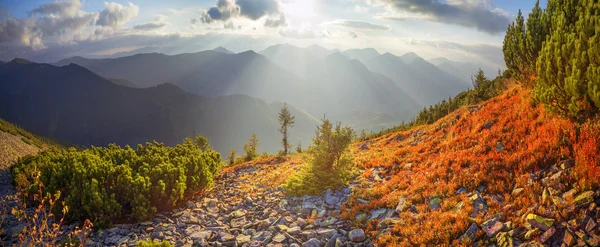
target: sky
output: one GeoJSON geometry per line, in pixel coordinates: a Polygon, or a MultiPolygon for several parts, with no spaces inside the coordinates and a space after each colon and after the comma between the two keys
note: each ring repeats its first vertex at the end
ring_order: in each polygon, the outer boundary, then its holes
{"type": "MultiPolygon", "coordinates": [[[[157,51],[168,54],[200,51],[222,46],[235,52],[250,50],[259,52],[270,45],[286,43],[303,47],[315,44],[331,49],[374,48],[383,53],[388,52],[399,55],[409,52],[414,52],[427,59],[442,57],[457,61],[474,62],[497,67],[504,67],[501,49],[504,33],[508,24],[514,20],[520,8],[527,15],[536,2],[532,0],[309,0],[224,0],[136,1],[46,0],[0,0],[0,60],[10,60],[16,57],[26,58],[37,62],[53,62],[72,56],[96,57],[115,56],[157,51]]],[[[541,6],[546,6],[546,1],[540,1],[541,6]]]]}

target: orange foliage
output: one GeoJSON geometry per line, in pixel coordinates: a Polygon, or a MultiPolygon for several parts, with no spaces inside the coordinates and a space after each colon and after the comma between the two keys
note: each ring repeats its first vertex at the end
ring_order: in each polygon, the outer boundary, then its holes
{"type": "Polygon", "coordinates": [[[577,135],[578,124],[549,112],[540,105],[536,105],[531,98],[529,90],[516,85],[503,94],[476,106],[464,107],[431,125],[418,127],[412,130],[390,134],[371,140],[368,150],[359,150],[360,142],[352,147],[357,164],[365,168],[365,173],[358,178],[365,179],[373,175],[369,168],[383,168],[382,176],[391,175],[390,179],[364,186],[357,190],[342,211],[342,216],[352,222],[359,213],[382,207],[395,208],[400,197],[405,196],[412,205],[416,206],[416,212],[404,211],[390,232],[381,234],[373,222],[355,222],[355,224],[367,228],[367,232],[383,246],[440,245],[454,246],[460,244],[456,241],[473,221],[482,222],[485,215],[472,215],[473,208],[465,194],[456,194],[457,190],[463,188],[470,192],[485,187],[483,195],[489,207],[487,215],[502,212],[512,222],[521,222],[522,213],[532,209],[527,207],[541,202],[540,196],[543,189],[540,185],[526,186],[532,172],[546,169],[564,159],[574,159],[581,186],[597,186],[600,179],[600,124],[586,124],[581,128],[579,141],[577,135]],[[434,194],[442,199],[441,210],[431,210],[427,202],[434,194]],[[515,187],[525,188],[521,195],[510,196],[515,187]],[[365,204],[357,203],[357,198],[370,201],[365,204]]]}

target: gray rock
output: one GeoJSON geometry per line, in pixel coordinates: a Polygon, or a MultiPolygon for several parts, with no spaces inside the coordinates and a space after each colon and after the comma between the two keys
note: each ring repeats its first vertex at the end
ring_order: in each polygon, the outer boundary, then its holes
{"type": "Polygon", "coordinates": [[[471,241],[475,239],[476,235],[479,230],[479,228],[476,223],[472,223],[466,231],[459,239],[460,242],[464,242],[468,240],[471,241]]]}
{"type": "Polygon", "coordinates": [[[298,226],[294,226],[296,227],[292,227],[287,229],[287,233],[295,235],[299,234],[301,232],[301,228],[298,226]]]}
{"type": "Polygon", "coordinates": [[[317,231],[317,234],[326,238],[329,238],[333,236],[337,233],[337,230],[335,229],[321,229],[317,231]]]}
{"type": "Polygon", "coordinates": [[[481,226],[486,233],[489,238],[493,237],[504,228],[504,224],[501,222],[495,219],[493,219],[483,222],[481,226]]]}
{"type": "Polygon", "coordinates": [[[348,235],[349,235],[350,240],[353,242],[361,242],[365,240],[366,238],[366,236],[363,230],[361,229],[355,229],[351,231],[350,231],[348,235]]]}
{"type": "Polygon", "coordinates": [[[312,238],[302,244],[303,247],[321,247],[321,243],[318,239],[314,238],[312,238]]]}
{"type": "Polygon", "coordinates": [[[272,241],[277,243],[281,243],[285,241],[286,240],[286,236],[282,234],[277,234],[276,236],[272,238],[272,241]]]}

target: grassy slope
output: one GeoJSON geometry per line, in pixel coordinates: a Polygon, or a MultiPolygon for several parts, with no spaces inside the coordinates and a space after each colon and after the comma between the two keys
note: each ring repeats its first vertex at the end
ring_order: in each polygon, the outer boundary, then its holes
{"type": "Polygon", "coordinates": [[[542,201],[543,187],[538,181],[528,185],[532,172],[546,169],[562,160],[575,159],[574,173],[564,183],[581,191],[597,186],[600,176],[599,164],[600,128],[597,123],[582,125],[580,139],[576,140],[576,124],[546,111],[543,107],[532,102],[530,92],[519,87],[512,87],[503,94],[477,106],[464,107],[431,125],[421,126],[411,130],[393,133],[368,141],[369,150],[360,150],[361,143],[355,143],[353,150],[357,164],[366,168],[362,177],[364,188],[355,191],[355,195],[343,213],[344,217],[364,228],[383,245],[455,245],[457,240],[472,222],[481,223],[487,216],[500,212],[515,224],[524,224],[523,214],[528,211],[548,216],[549,205],[542,201]],[[401,197],[406,197],[410,205],[416,206],[417,214],[407,210],[401,213],[390,233],[380,235],[376,219],[368,222],[354,220],[358,214],[379,208],[396,208],[401,197]],[[479,186],[485,186],[484,197],[490,207],[486,215],[471,215],[473,208],[466,194],[456,194],[457,190],[464,188],[470,192],[476,191],[479,186]],[[429,203],[436,195],[442,199],[441,210],[430,210],[429,203]],[[371,167],[381,169],[382,182],[373,183],[371,167]],[[518,196],[511,196],[513,189],[518,187],[526,190],[518,196]],[[358,203],[358,198],[370,201],[364,204],[358,203]],[[536,209],[528,208],[533,205],[543,205],[536,209]]]}
{"type": "Polygon", "coordinates": [[[48,148],[52,146],[62,146],[55,141],[31,133],[0,118],[0,170],[6,169],[14,163],[17,159],[26,155],[36,154],[40,151],[48,148]]]}

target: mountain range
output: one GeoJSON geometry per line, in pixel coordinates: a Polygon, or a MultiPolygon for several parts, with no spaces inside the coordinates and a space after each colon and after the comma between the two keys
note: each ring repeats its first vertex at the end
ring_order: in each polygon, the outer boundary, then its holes
{"type": "MultiPolygon", "coordinates": [[[[280,148],[277,114],[282,106],[280,102],[269,102],[244,95],[232,95],[210,98],[186,92],[170,83],[144,88],[134,88],[118,85],[76,64],[71,64],[60,67],[48,64],[39,64],[20,59],[16,59],[0,66],[0,117],[6,120],[45,136],[79,145],[87,146],[91,145],[104,146],[110,143],[121,145],[134,145],[154,140],[170,145],[180,143],[184,138],[199,134],[205,135],[218,152],[227,153],[232,146],[241,151],[244,140],[248,139],[253,131],[261,140],[260,151],[274,152],[280,148]]],[[[290,110],[296,118],[296,125],[292,132],[292,143],[302,142],[308,143],[318,119],[290,105],[290,110]]]]}
{"type": "Polygon", "coordinates": [[[115,58],[94,59],[74,57],[51,64],[40,64],[21,59],[0,63],[0,104],[0,117],[43,135],[82,146],[109,144],[132,145],[153,140],[161,141],[168,145],[179,143],[183,138],[199,134],[207,136],[217,151],[224,153],[234,146],[238,151],[254,131],[262,141],[261,151],[275,152],[280,148],[277,113],[286,101],[297,121],[289,142],[293,144],[301,142],[308,146],[315,126],[323,115],[332,121],[340,121],[356,130],[377,131],[411,119],[424,107],[452,96],[467,88],[469,83],[446,70],[450,66],[462,65],[448,60],[435,59],[437,66],[413,53],[397,56],[389,53],[381,54],[374,49],[331,50],[315,45],[304,48],[283,44],[269,47],[258,53],[251,51],[235,53],[222,47],[200,52],[171,55],[156,53],[144,53],[115,58]]]}

